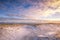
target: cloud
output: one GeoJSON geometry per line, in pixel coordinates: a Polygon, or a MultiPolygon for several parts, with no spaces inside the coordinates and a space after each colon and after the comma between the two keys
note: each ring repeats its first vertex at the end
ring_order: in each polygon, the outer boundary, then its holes
{"type": "MultiPolygon", "coordinates": [[[[5,11],[1,12],[0,13],[2,13],[2,16],[0,16],[1,17],[4,17],[4,19],[6,15],[6,19],[8,16],[8,18],[12,18],[25,19],[35,19],[39,20],[43,19],[41,20],[45,19],[49,19],[48,18],[50,19],[50,16],[49,18],[50,15],[54,15],[56,12],[60,12],[59,9],[60,11],[60,7],[59,3],[60,5],[60,0],[5,0],[7,1],[1,0],[0,6],[1,5],[0,9],[5,11]],[[6,11],[5,12],[5,13],[2,12],[6,11]]],[[[55,16],[53,17],[51,16],[51,19],[55,18],[57,18],[55,16]]],[[[56,15],[57,16],[58,16],[58,14],[56,15]]],[[[60,17],[58,17],[58,18],[59,18],[60,17]]]]}

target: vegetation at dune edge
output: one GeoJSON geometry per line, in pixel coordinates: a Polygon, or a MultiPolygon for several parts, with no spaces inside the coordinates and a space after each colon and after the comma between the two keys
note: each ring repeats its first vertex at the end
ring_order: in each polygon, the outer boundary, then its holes
{"type": "Polygon", "coordinates": [[[8,26],[12,27],[13,25],[13,27],[17,26],[21,26],[23,24],[0,24],[0,28],[1,26],[4,27],[10,27],[8,26]]]}

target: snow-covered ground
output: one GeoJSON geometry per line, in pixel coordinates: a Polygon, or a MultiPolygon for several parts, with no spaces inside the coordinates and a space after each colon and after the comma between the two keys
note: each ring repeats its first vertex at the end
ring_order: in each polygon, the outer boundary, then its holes
{"type": "MultiPolygon", "coordinates": [[[[0,26],[0,40],[41,40],[38,38],[42,37],[46,37],[53,38],[57,36],[58,35],[60,35],[60,34],[56,34],[60,32],[60,25],[58,24],[46,24],[34,25],[23,25],[19,24],[21,25],[15,25],[17,26],[12,25],[14,26],[8,25],[7,27],[3,25],[4,26],[0,26]]],[[[46,38],[46,40],[47,40],[47,39],[46,38]]]]}

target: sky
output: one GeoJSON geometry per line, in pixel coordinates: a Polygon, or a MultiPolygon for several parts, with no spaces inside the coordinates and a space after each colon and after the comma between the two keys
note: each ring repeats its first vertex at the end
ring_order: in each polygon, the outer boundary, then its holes
{"type": "Polygon", "coordinates": [[[15,19],[13,20],[18,19],[16,20],[21,19],[28,19],[41,20],[47,20],[45,19],[52,20],[60,20],[60,0],[0,0],[0,22],[3,18],[3,21],[5,19],[10,20],[15,19]]]}

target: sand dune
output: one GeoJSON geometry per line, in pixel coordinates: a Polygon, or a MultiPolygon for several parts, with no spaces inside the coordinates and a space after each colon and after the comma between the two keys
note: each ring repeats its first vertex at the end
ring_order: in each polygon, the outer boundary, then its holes
{"type": "Polygon", "coordinates": [[[0,40],[37,40],[41,37],[46,37],[51,38],[58,37],[56,38],[60,37],[60,24],[46,24],[34,25],[30,25],[24,24],[26,25],[22,24],[0,24],[0,40]]]}

